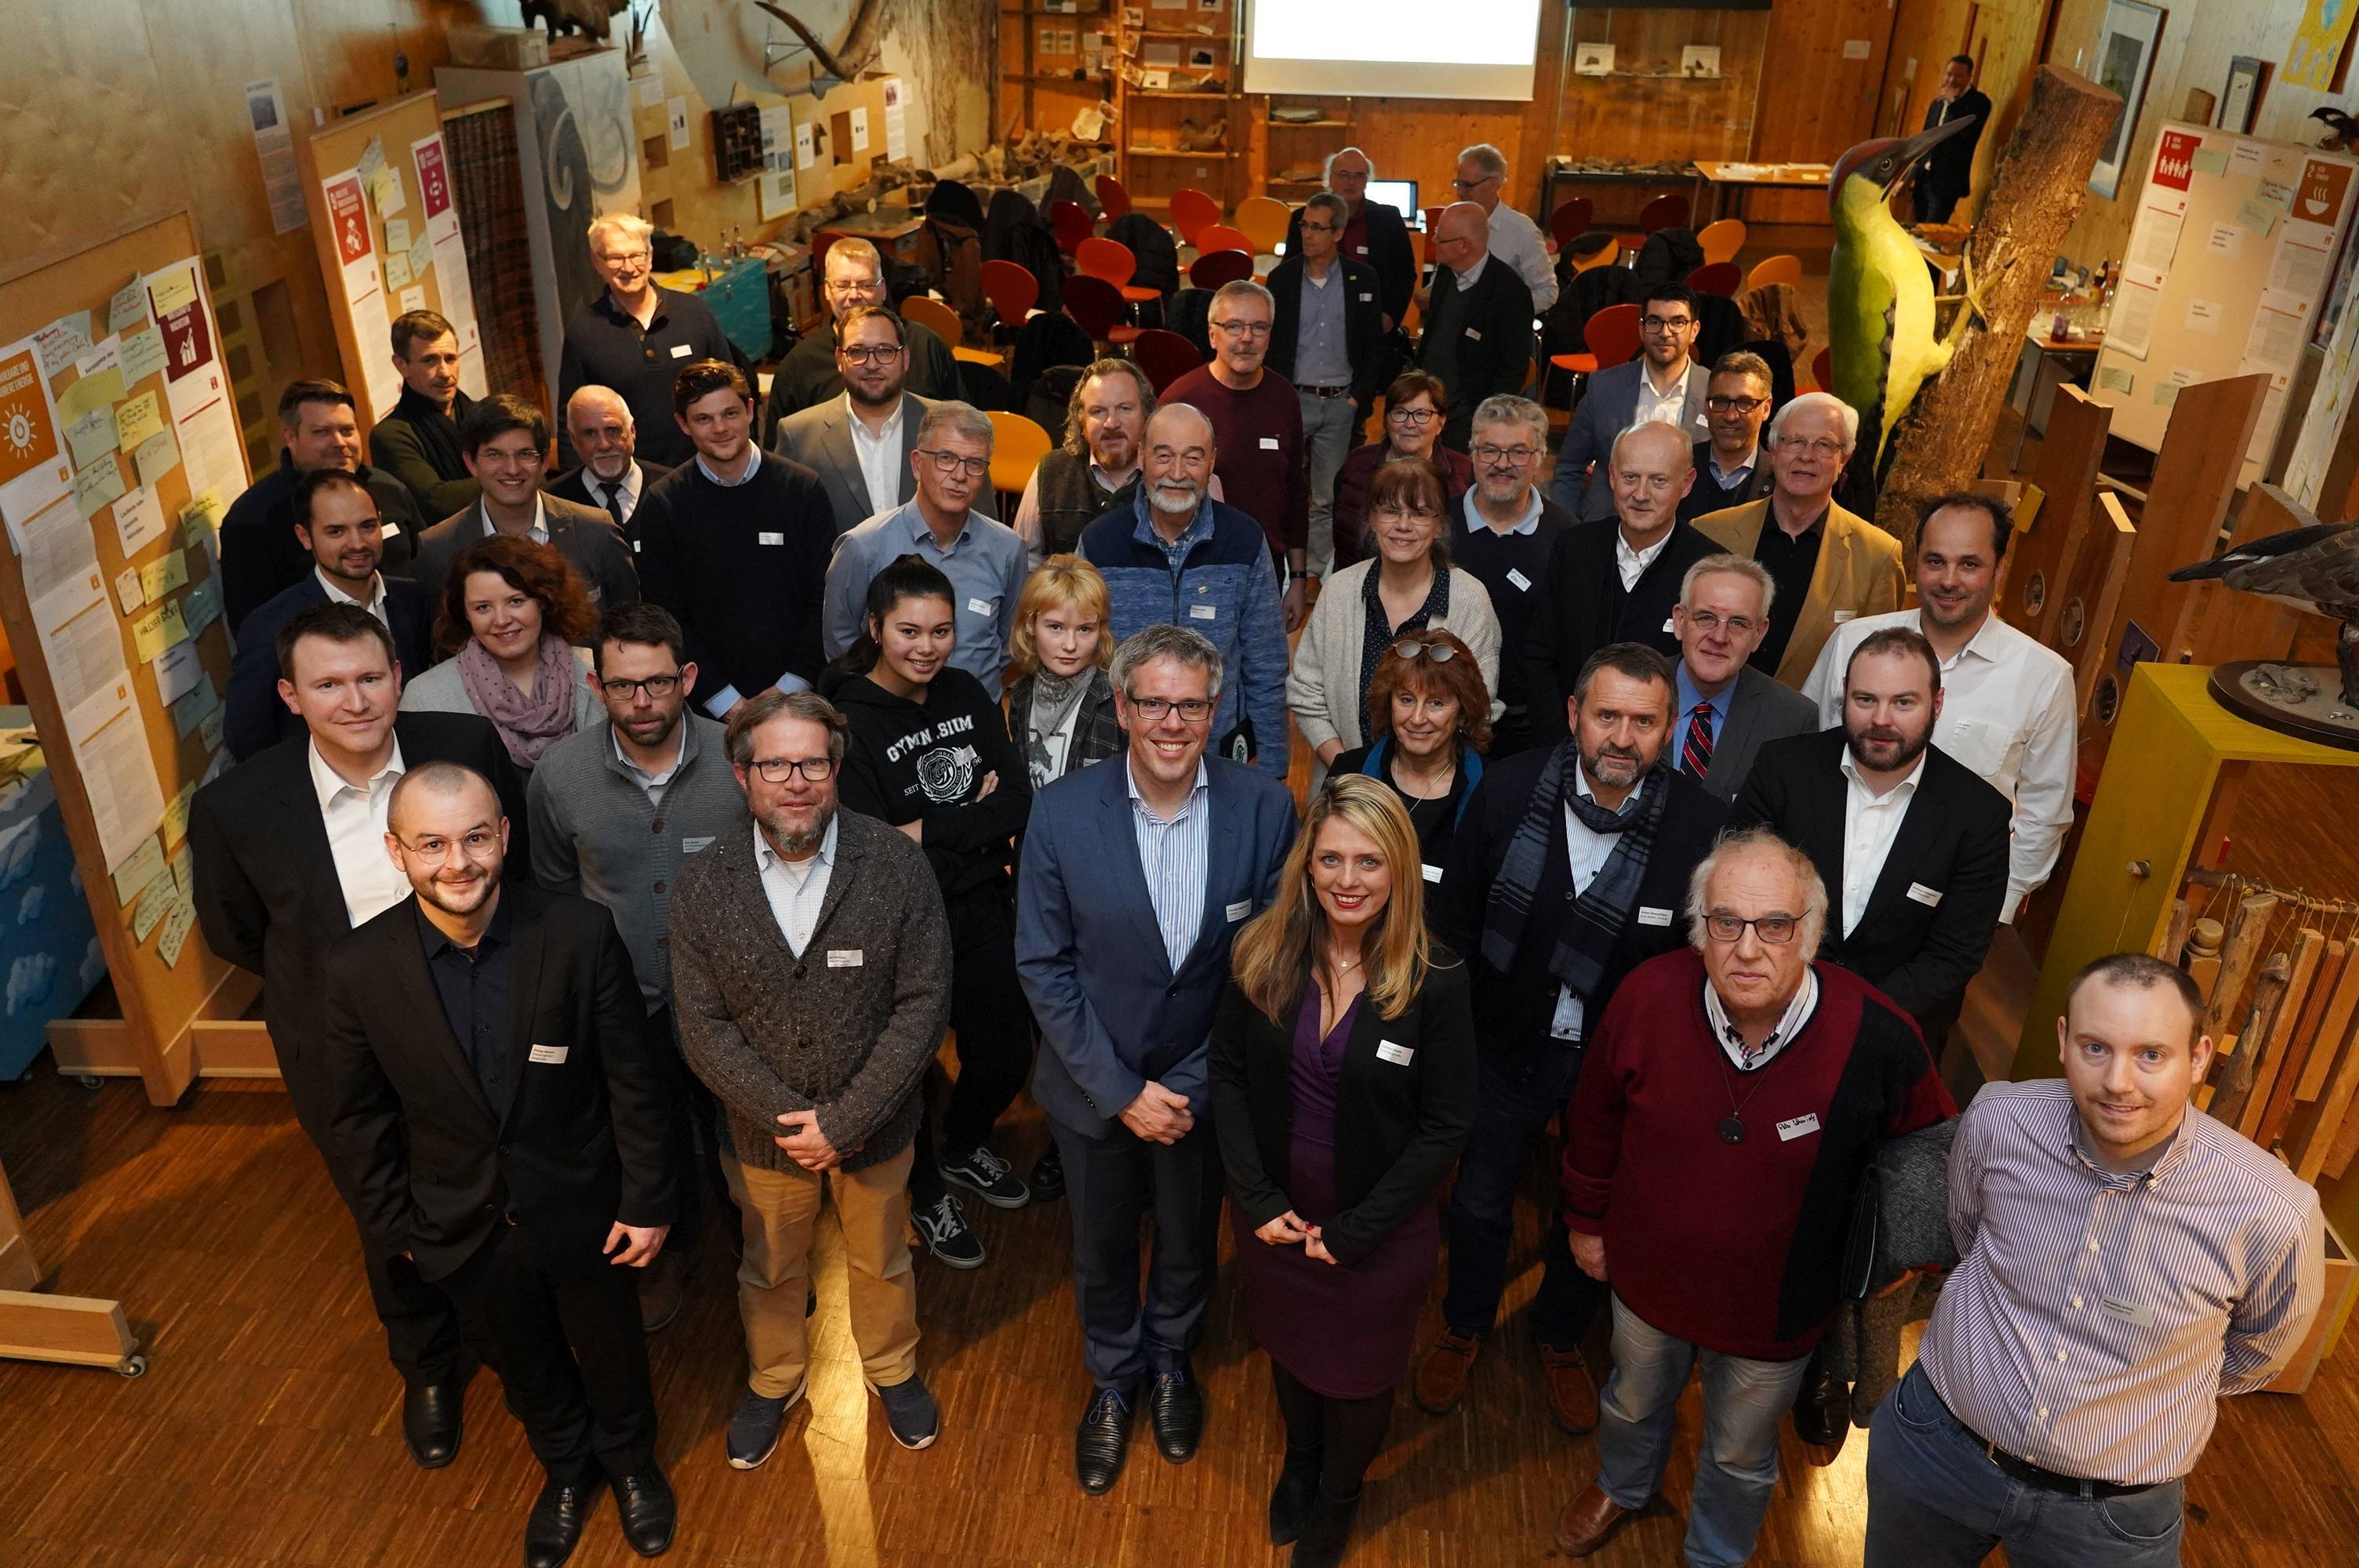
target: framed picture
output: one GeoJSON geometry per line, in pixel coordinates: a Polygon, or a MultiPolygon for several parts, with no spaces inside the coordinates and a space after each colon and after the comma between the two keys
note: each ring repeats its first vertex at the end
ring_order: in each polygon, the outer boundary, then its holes
{"type": "Polygon", "coordinates": [[[2233,57],[2215,124],[2220,127],[2242,134],[2250,133],[2267,79],[2267,63],[2254,57],[2233,57]]]}
{"type": "Polygon", "coordinates": [[[2131,146],[2166,14],[2161,8],[2135,0],[2109,0],[2093,73],[2098,82],[2121,97],[2124,105],[2088,179],[2090,189],[2110,200],[2118,191],[2124,162],[2131,146]]]}

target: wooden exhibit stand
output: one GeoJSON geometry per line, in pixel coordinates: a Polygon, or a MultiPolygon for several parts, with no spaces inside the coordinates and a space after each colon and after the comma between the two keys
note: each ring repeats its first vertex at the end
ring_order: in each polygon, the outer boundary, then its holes
{"type": "Polygon", "coordinates": [[[57,1296],[37,1292],[43,1273],[31,1249],[4,1169],[0,1169],[0,1357],[113,1368],[127,1376],[139,1376],[147,1366],[118,1303],[96,1298],[57,1296]]]}

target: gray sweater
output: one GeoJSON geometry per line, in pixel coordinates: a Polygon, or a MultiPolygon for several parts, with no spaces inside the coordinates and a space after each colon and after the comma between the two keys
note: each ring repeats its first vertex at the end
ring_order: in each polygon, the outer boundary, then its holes
{"type": "Polygon", "coordinates": [[[651,1015],[669,1000],[670,971],[668,937],[672,893],[682,861],[725,834],[748,831],[745,800],[724,753],[724,727],[690,710],[684,715],[680,760],[656,803],[619,759],[609,722],[600,720],[550,747],[530,776],[527,802],[534,880],[544,889],[586,896],[611,911],[634,963],[640,989],[651,1015]]]}
{"type": "Polygon", "coordinates": [[[762,882],[748,816],[681,870],[669,927],[675,1020],[689,1065],[724,1105],[727,1131],[737,1158],[760,1169],[788,1169],[791,1159],[775,1144],[780,1113],[816,1108],[821,1130],[853,1171],[890,1160],[911,1142],[922,1118],[917,1087],[947,1022],[951,965],[946,914],[935,879],[919,847],[899,831],[859,814],[840,810],[836,859],[812,935],[798,959],[780,933],[762,882]]]}

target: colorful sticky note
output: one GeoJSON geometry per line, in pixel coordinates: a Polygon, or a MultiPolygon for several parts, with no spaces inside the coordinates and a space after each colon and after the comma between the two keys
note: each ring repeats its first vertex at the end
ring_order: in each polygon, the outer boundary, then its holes
{"type": "Polygon", "coordinates": [[[182,602],[189,633],[192,636],[199,635],[223,614],[222,579],[216,575],[210,576],[190,587],[182,602]]]}
{"type": "Polygon", "coordinates": [[[176,967],[195,921],[195,912],[191,903],[184,897],[174,900],[165,919],[158,950],[168,966],[176,967]]]}
{"type": "Polygon", "coordinates": [[[192,846],[184,842],[171,856],[171,874],[183,898],[193,900],[193,861],[192,846]]]}
{"type": "Polygon", "coordinates": [[[222,741],[225,709],[217,705],[200,720],[199,730],[201,743],[208,753],[218,748],[222,741]]]}
{"type": "Polygon", "coordinates": [[[184,550],[174,548],[163,557],[140,568],[138,571],[139,584],[146,600],[151,601],[161,600],[165,595],[187,583],[189,576],[184,550]]]}
{"type": "Polygon", "coordinates": [[[202,719],[220,706],[218,692],[209,676],[193,689],[171,704],[176,734],[183,738],[195,731],[202,719]]]}
{"type": "Polygon", "coordinates": [[[2116,391],[2126,395],[2132,390],[2134,384],[2133,373],[2120,367],[2108,366],[2102,369],[2099,373],[2099,384],[2102,389],[2116,391]]]}
{"type": "Polygon", "coordinates": [[[135,942],[144,943],[172,905],[182,898],[177,883],[168,873],[155,878],[139,892],[132,924],[135,942]]]}
{"type": "Polygon", "coordinates": [[[386,289],[397,291],[407,287],[411,282],[411,274],[407,252],[387,252],[383,267],[386,289]]]}
{"type": "Polygon", "coordinates": [[[158,316],[168,316],[193,302],[196,297],[194,267],[175,267],[148,280],[153,308],[158,316]]]}
{"type": "Polygon", "coordinates": [[[2265,238],[2273,232],[2280,217],[2278,211],[2256,200],[2248,198],[2240,204],[2236,213],[2236,222],[2265,238]]]}
{"type": "Polygon", "coordinates": [[[100,406],[86,413],[68,426],[65,433],[76,469],[88,468],[104,456],[110,456],[118,449],[118,432],[112,410],[100,406]]]}
{"type": "Polygon", "coordinates": [[[156,877],[166,872],[166,859],[162,846],[155,835],[149,834],[112,872],[118,905],[128,905],[156,877]]]}
{"type": "Polygon", "coordinates": [[[182,509],[180,516],[184,543],[194,546],[209,534],[218,529],[225,511],[225,506],[217,490],[209,488],[196,496],[182,509]]]}
{"type": "Polygon", "coordinates": [[[180,461],[176,438],[168,427],[158,432],[140,444],[134,453],[135,463],[142,486],[152,488],[180,461]]]}
{"type": "Polygon", "coordinates": [[[2195,173],[2214,177],[2223,176],[2228,171],[2229,154],[2223,150],[2199,147],[2192,155],[2192,167],[2195,173]]]}
{"type": "Polygon", "coordinates": [[[119,362],[111,363],[94,373],[81,376],[56,398],[59,419],[70,423],[94,410],[109,409],[125,396],[125,388],[119,362]]]}
{"type": "Polygon", "coordinates": [[[183,784],[171,801],[167,803],[161,818],[160,835],[164,843],[174,846],[187,839],[187,821],[191,801],[198,786],[192,779],[183,784]]]}
{"type": "Polygon", "coordinates": [[[413,242],[412,227],[408,220],[402,218],[388,218],[384,226],[385,249],[389,255],[396,253],[408,253],[413,242]]]}
{"type": "Polygon", "coordinates": [[[147,600],[143,586],[141,573],[137,568],[127,568],[116,578],[114,586],[117,596],[122,604],[124,616],[133,616],[147,600]]]}
{"type": "Polygon", "coordinates": [[[190,636],[179,604],[176,602],[151,608],[133,622],[136,658],[144,663],[154,659],[168,650],[188,641],[190,636]]]}
{"type": "Polygon", "coordinates": [[[134,385],[151,376],[164,373],[168,365],[167,346],[163,334],[156,330],[135,332],[123,340],[122,353],[123,371],[127,385],[134,385]]]}
{"type": "Polygon", "coordinates": [[[421,232],[408,253],[412,277],[422,279],[433,263],[432,243],[429,236],[421,232]]]}
{"type": "Polygon", "coordinates": [[[2155,406],[2174,406],[2180,389],[2178,385],[2168,381],[2155,384],[2152,389],[2151,401],[2155,406]]]}
{"type": "Polygon", "coordinates": [[[148,320],[146,294],[140,278],[136,275],[130,281],[111,297],[108,312],[109,331],[113,333],[129,332],[148,320]]]}
{"type": "Polygon", "coordinates": [[[165,428],[158,395],[151,391],[127,402],[115,411],[120,449],[127,453],[135,451],[140,445],[165,428]]]}
{"type": "Polygon", "coordinates": [[[89,518],[124,494],[127,487],[117,458],[111,454],[87,468],[76,471],[73,483],[76,503],[82,515],[89,518]]]}

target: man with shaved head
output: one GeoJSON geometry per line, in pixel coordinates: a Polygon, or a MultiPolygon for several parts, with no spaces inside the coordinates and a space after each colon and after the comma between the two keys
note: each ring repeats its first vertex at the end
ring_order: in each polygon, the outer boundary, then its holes
{"type": "Polygon", "coordinates": [[[1431,232],[1438,263],[1426,303],[1424,333],[1419,347],[1419,365],[1445,383],[1450,410],[1439,440],[1456,450],[1465,451],[1474,408],[1492,395],[1520,393],[1528,370],[1535,313],[1531,290],[1514,268],[1490,256],[1488,212],[1477,202],[1462,200],[1445,208],[1431,232]]]}
{"type": "Polygon", "coordinates": [[[629,407],[613,389],[594,384],[582,386],[568,400],[564,412],[564,427],[573,452],[582,459],[581,465],[557,477],[544,487],[551,496],[606,511],[636,547],[636,534],[632,524],[639,502],[653,482],[672,471],[669,467],[637,457],[637,426],[629,407]]]}
{"type": "Polygon", "coordinates": [[[527,1568],[556,1568],[571,1554],[600,1491],[612,1486],[627,1542],[643,1556],[669,1548],[676,1505],[656,1457],[656,1414],[635,1281],[663,1248],[676,1207],[675,1173],[667,1156],[672,1087],[648,1038],[630,955],[603,905],[505,881],[510,821],[490,780],[457,762],[428,762],[405,772],[391,790],[381,849],[410,892],[334,944],[326,967],[323,1065],[332,1088],[331,1146],[373,1247],[447,1290],[495,1355],[508,1402],[548,1475],[525,1531],[527,1568]]]}

